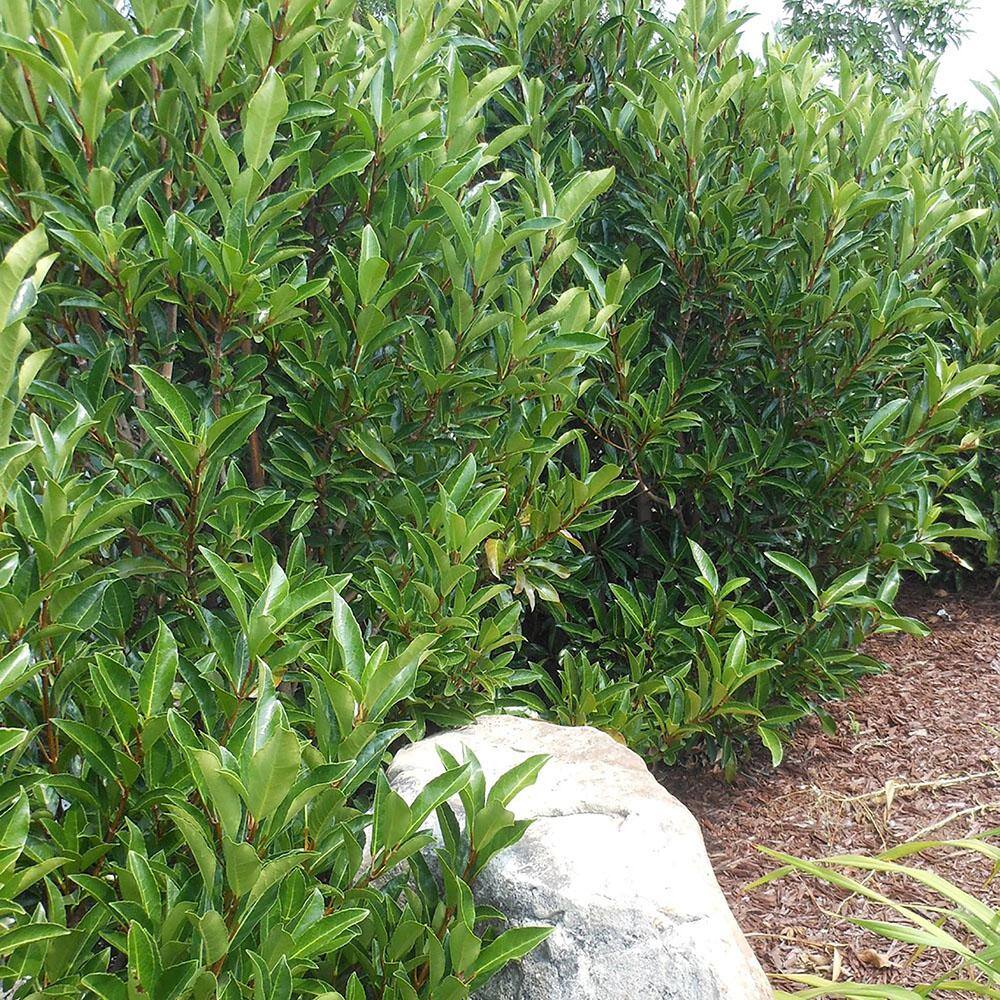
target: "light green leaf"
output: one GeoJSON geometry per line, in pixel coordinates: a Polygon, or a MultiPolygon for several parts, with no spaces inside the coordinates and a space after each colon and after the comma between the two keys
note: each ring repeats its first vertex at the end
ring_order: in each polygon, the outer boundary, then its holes
{"type": "Polygon", "coordinates": [[[482,949],[472,968],[473,978],[470,983],[470,988],[474,990],[485,982],[491,975],[511,962],[522,958],[547,939],[552,932],[553,927],[519,927],[506,930],[482,949]]]}
{"type": "Polygon", "coordinates": [[[688,544],[702,577],[713,595],[719,591],[719,576],[714,563],[702,547],[690,538],[688,544]]]}
{"type": "Polygon", "coordinates": [[[208,563],[228,600],[230,605],[245,635],[249,632],[249,626],[246,599],[241,586],[235,573],[228,564],[213,552],[205,547],[199,547],[199,551],[208,563]]]}
{"type": "Polygon", "coordinates": [[[818,596],[818,587],[812,574],[806,566],[798,559],[786,553],[778,552],[766,552],[765,555],[771,562],[795,576],[806,585],[809,590],[814,596],[818,596]]]}
{"type": "Polygon", "coordinates": [[[269,67],[262,82],[248,104],[244,128],[243,154],[248,166],[254,169],[259,168],[268,156],[274,143],[277,129],[283,120],[288,108],[288,103],[284,82],[273,67],[269,67]]]}
{"type": "Polygon", "coordinates": [[[157,56],[175,47],[186,34],[182,29],[168,27],[154,36],[135,36],[118,48],[106,63],[105,68],[108,84],[113,85],[122,79],[137,67],[153,59],[157,56]]]}
{"type": "Polygon", "coordinates": [[[289,729],[277,729],[251,757],[246,778],[247,796],[247,806],[258,823],[268,818],[277,808],[291,789],[299,772],[301,753],[298,737],[289,729]]]}
{"type": "Polygon", "coordinates": [[[21,925],[0,934],[0,955],[10,955],[19,948],[55,939],[71,933],[70,929],[51,923],[40,922],[21,925]]]}
{"type": "Polygon", "coordinates": [[[356,681],[360,681],[363,675],[366,659],[361,630],[356,619],[347,602],[335,592],[331,596],[333,611],[331,623],[331,633],[339,649],[342,664],[348,675],[356,681]]]}
{"type": "Polygon", "coordinates": [[[167,807],[167,811],[172,817],[194,858],[207,890],[212,891],[216,869],[216,853],[200,823],[184,807],[171,805],[167,807]]]}
{"type": "Polygon", "coordinates": [[[847,571],[836,578],[830,586],[820,596],[820,601],[824,607],[829,607],[844,597],[854,593],[863,587],[867,581],[868,567],[864,567],[847,571]]]}
{"type": "Polygon", "coordinates": [[[385,447],[374,435],[367,431],[358,429],[352,434],[352,438],[358,449],[369,461],[390,473],[395,473],[396,469],[390,453],[385,447]]]}
{"type": "Polygon", "coordinates": [[[158,713],[166,704],[169,699],[172,685],[178,669],[178,651],[175,639],[166,624],[160,618],[156,641],[146,658],[139,678],[138,697],[140,712],[147,718],[158,713]]]}
{"type": "Polygon", "coordinates": [[[333,951],[359,932],[355,927],[369,916],[368,911],[360,908],[346,908],[322,917],[310,926],[296,939],[289,958],[293,960],[307,959],[324,952],[333,951]]]}
{"type": "Polygon", "coordinates": [[[571,227],[593,202],[611,186],[616,173],[612,166],[601,170],[580,172],[558,195],[553,215],[565,220],[565,227],[571,227]]]}
{"type": "Polygon", "coordinates": [[[758,726],[757,731],[764,746],[771,752],[772,764],[775,768],[781,763],[784,753],[784,747],[779,735],[775,730],[762,726],[758,726]]]}
{"type": "Polygon", "coordinates": [[[374,152],[370,150],[359,149],[346,151],[331,157],[324,165],[317,176],[315,181],[316,187],[320,188],[328,184],[332,181],[344,175],[360,173],[371,161],[374,157],[374,152]]]}
{"type": "Polygon", "coordinates": [[[241,897],[250,892],[254,887],[261,871],[261,862],[253,846],[247,843],[235,843],[227,837],[222,841],[225,860],[225,870],[227,882],[236,896],[241,897]]]}
{"type": "Polygon", "coordinates": [[[155,370],[143,365],[135,365],[132,369],[138,373],[149,390],[155,401],[167,411],[176,428],[180,430],[186,440],[191,440],[192,428],[190,410],[179,390],[155,370]]]}

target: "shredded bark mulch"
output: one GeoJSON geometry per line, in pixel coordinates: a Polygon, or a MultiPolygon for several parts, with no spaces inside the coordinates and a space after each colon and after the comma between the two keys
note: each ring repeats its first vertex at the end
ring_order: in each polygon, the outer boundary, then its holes
{"type": "MultiPolygon", "coordinates": [[[[803,723],[778,770],[762,757],[753,760],[732,785],[715,768],[675,767],[659,776],[666,787],[690,808],[700,822],[719,881],[743,930],[768,973],[808,973],[874,984],[912,985],[931,981],[953,967],[951,959],[876,937],[848,922],[847,917],[886,919],[889,914],[858,896],[849,896],[815,881],[793,876],[748,892],[745,886],[777,865],[757,850],[758,844],[805,859],[844,853],[873,854],[905,841],[954,839],[1000,828],[1000,595],[986,591],[956,595],[925,588],[912,588],[903,601],[904,610],[933,629],[925,640],[902,636],[878,637],[865,650],[890,665],[888,672],[865,679],[852,698],[830,707],[838,729],[830,735],[816,722],[803,723]]],[[[923,864],[995,906],[1000,906],[1000,877],[987,884],[990,865],[966,853],[940,850],[906,864],[923,864]]],[[[935,899],[914,883],[874,879],[871,886],[910,903],[935,899]]]]}

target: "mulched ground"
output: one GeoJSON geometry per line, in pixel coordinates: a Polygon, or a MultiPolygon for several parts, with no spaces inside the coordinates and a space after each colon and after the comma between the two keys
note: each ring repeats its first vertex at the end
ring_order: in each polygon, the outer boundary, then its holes
{"type": "MultiPolygon", "coordinates": [[[[831,736],[814,723],[803,724],[777,772],[763,759],[753,761],[734,784],[726,784],[717,770],[695,767],[671,769],[660,779],[699,819],[720,884],[765,969],[771,973],[813,973],[875,984],[911,985],[932,980],[949,966],[928,952],[914,957],[912,947],[883,941],[845,921],[844,916],[886,917],[865,900],[840,894],[818,883],[792,876],[748,893],[746,885],[776,866],[755,848],[758,844],[801,857],[821,857],[837,853],[874,853],[910,839],[950,839],[1000,828],[1000,595],[986,592],[957,595],[913,587],[903,602],[904,610],[933,628],[924,641],[903,636],[881,637],[867,650],[893,667],[888,672],[865,680],[855,696],[831,708],[839,727],[831,736]]],[[[930,856],[927,866],[1000,907],[1000,877],[985,887],[989,866],[949,851],[930,856]]],[[[922,898],[911,882],[894,889],[912,903],[922,898]]]]}

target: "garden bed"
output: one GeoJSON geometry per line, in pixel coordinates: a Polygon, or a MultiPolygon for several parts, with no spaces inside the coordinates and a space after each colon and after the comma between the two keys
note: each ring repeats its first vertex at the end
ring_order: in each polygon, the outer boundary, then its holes
{"type": "MultiPolygon", "coordinates": [[[[843,916],[882,916],[857,897],[844,899],[817,882],[790,878],[747,893],[746,885],[776,866],[756,849],[757,844],[806,858],[841,853],[873,853],[906,840],[955,838],[1000,827],[1000,600],[987,590],[955,595],[918,587],[903,598],[903,610],[927,623],[933,632],[925,641],[897,635],[872,642],[868,650],[893,666],[887,673],[867,679],[850,699],[831,708],[839,727],[829,735],[814,720],[803,725],[778,772],[762,759],[753,761],[733,784],[727,785],[716,769],[677,767],[663,776],[664,784],[692,810],[701,823],[719,881],[767,972],[832,974],[869,983],[913,984],[943,971],[928,954],[912,959],[910,947],[882,942],[843,920],[843,916]]],[[[932,860],[934,869],[966,889],[998,903],[1000,884],[983,889],[989,868],[940,851],[932,860]]],[[[906,899],[914,901],[912,885],[905,886],[906,899]]]]}

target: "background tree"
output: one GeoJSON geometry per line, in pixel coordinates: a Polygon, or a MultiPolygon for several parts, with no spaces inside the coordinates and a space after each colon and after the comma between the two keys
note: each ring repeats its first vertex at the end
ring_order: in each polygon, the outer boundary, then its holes
{"type": "Polygon", "coordinates": [[[904,76],[909,56],[921,58],[934,57],[962,38],[965,32],[963,25],[969,10],[968,0],[786,0],[784,32],[793,42],[810,36],[817,53],[824,55],[842,50],[857,62],[870,65],[888,78],[899,80],[904,76]]]}

